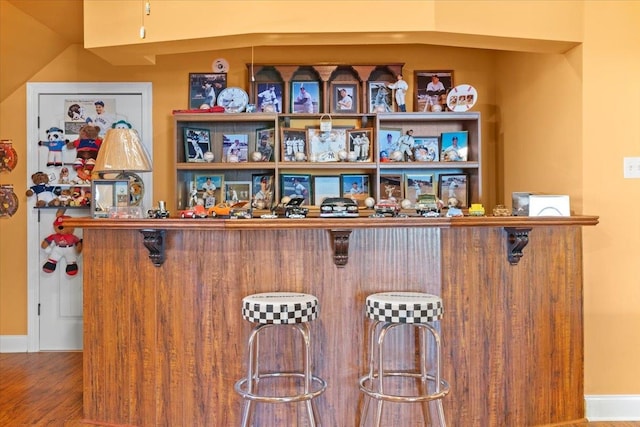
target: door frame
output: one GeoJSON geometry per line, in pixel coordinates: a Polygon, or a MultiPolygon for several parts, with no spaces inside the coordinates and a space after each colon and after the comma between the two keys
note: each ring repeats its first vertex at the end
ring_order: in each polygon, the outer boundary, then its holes
{"type": "MultiPolygon", "coordinates": [[[[153,139],[152,114],[152,84],[148,82],[119,82],[115,83],[85,82],[81,83],[26,83],[26,99],[27,127],[26,131],[27,165],[26,182],[31,182],[31,174],[37,169],[38,145],[34,141],[39,141],[39,99],[41,95],[53,94],[58,95],[84,95],[91,96],[96,95],[103,96],[111,94],[116,95],[140,95],[142,100],[142,109],[141,113],[142,121],[139,131],[143,144],[147,147],[149,154],[153,157],[152,143],[153,139]]],[[[38,308],[40,293],[39,289],[40,259],[40,245],[38,227],[38,211],[32,208],[32,202],[28,202],[27,213],[27,265],[28,299],[27,352],[40,352],[40,330],[38,308]]],[[[151,206],[153,190],[152,174],[145,182],[145,194],[142,206],[151,206]]]]}

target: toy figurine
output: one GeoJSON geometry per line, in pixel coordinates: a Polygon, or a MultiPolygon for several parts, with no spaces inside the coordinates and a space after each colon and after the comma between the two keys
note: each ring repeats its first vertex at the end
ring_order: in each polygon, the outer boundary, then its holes
{"type": "Polygon", "coordinates": [[[71,217],[63,215],[63,210],[59,210],[53,224],[55,232],[44,239],[41,244],[41,248],[48,254],[48,258],[43,267],[43,272],[51,273],[56,270],[58,262],[62,259],[66,259],[67,264],[66,269],[66,274],[70,276],[74,276],[78,273],[77,256],[82,250],[82,240],[74,235],[74,228],[63,225],[63,220],[71,217]]]}
{"type": "Polygon", "coordinates": [[[62,151],[68,141],[64,140],[64,131],[57,127],[51,127],[46,132],[47,136],[47,140],[38,142],[39,145],[48,147],[49,152],[46,167],[58,167],[62,166],[62,151]]]}

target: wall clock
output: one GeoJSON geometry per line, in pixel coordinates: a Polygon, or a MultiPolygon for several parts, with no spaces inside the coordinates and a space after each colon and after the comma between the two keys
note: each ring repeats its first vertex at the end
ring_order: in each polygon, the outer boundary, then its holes
{"type": "Polygon", "coordinates": [[[248,100],[248,94],[242,89],[238,87],[227,87],[220,92],[217,99],[217,104],[225,109],[225,112],[234,113],[243,112],[247,106],[248,100]]]}

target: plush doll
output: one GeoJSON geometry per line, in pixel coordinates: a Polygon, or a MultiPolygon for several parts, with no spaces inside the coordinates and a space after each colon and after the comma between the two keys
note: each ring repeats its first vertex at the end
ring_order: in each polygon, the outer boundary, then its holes
{"type": "Polygon", "coordinates": [[[89,183],[91,180],[91,175],[100,147],[102,143],[102,139],[98,136],[100,130],[99,126],[85,125],[80,128],[78,139],[67,144],[67,148],[76,148],[77,158],[74,162],[73,166],[77,175],[79,183],[89,183]]]}
{"type": "Polygon", "coordinates": [[[38,145],[48,147],[49,151],[46,167],[58,167],[62,166],[62,150],[68,142],[64,138],[64,131],[57,127],[51,127],[46,131],[47,135],[47,141],[39,141],[38,145]]]}
{"type": "Polygon", "coordinates": [[[112,124],[111,128],[118,129],[132,129],[132,125],[126,121],[124,120],[118,120],[112,124]]]}
{"type": "Polygon", "coordinates": [[[26,192],[26,196],[29,197],[36,195],[36,207],[57,206],[59,205],[58,195],[60,194],[60,188],[49,185],[49,177],[45,172],[38,171],[31,176],[34,185],[29,188],[26,192]]]}
{"type": "Polygon", "coordinates": [[[40,247],[48,254],[48,258],[43,267],[43,271],[47,273],[51,273],[55,271],[57,267],[57,263],[63,258],[67,261],[66,274],[70,276],[74,276],[78,273],[77,256],[82,252],[82,240],[74,235],[74,228],[70,227],[64,225],[63,220],[70,217],[63,214],[61,209],[57,214],[53,224],[55,232],[43,240],[40,247]]]}

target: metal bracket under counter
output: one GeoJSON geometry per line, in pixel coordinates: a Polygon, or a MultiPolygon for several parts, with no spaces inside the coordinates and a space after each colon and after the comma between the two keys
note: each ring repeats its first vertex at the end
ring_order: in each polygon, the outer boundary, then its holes
{"type": "Polygon", "coordinates": [[[523,250],[529,241],[529,233],[533,228],[515,227],[504,227],[504,229],[507,233],[507,257],[510,264],[514,265],[518,264],[523,255],[523,250]]]}
{"type": "Polygon", "coordinates": [[[160,267],[165,262],[165,240],[166,232],[165,230],[149,229],[143,229],[139,231],[144,235],[143,242],[144,246],[149,250],[149,258],[156,267],[160,267]]]}

